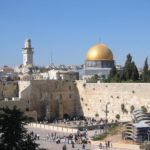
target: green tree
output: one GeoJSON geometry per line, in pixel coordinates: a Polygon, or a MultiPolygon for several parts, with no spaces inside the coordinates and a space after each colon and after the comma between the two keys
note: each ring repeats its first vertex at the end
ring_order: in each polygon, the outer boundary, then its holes
{"type": "Polygon", "coordinates": [[[39,145],[35,143],[35,141],[34,137],[30,134],[27,133],[27,129],[25,127],[26,124],[28,123],[29,119],[28,117],[24,116],[24,113],[20,111],[20,110],[15,107],[12,109],[6,108],[2,108],[0,111],[0,136],[0,149],[5,150],[35,150],[38,146],[39,145]]]}
{"type": "Polygon", "coordinates": [[[131,78],[134,82],[135,81],[139,80],[139,73],[137,68],[134,62],[131,63],[132,69],[132,71],[131,78]]]}
{"type": "Polygon", "coordinates": [[[145,61],[143,69],[142,77],[142,81],[145,82],[147,82],[149,78],[149,74],[148,67],[149,69],[148,62],[148,58],[146,58],[145,61]]]}
{"type": "Polygon", "coordinates": [[[110,82],[121,82],[121,77],[120,73],[117,69],[115,65],[113,65],[112,69],[110,71],[107,81],[110,82]]]}
{"type": "Polygon", "coordinates": [[[125,65],[123,69],[123,75],[125,80],[127,81],[131,79],[132,71],[132,57],[129,53],[127,56],[127,61],[126,59],[125,65]]]}
{"type": "Polygon", "coordinates": [[[117,75],[117,70],[115,65],[113,65],[112,69],[111,69],[109,74],[108,79],[109,82],[114,80],[116,75],[117,75]]]}
{"type": "Polygon", "coordinates": [[[116,66],[114,64],[110,72],[109,76],[113,78],[114,77],[116,76],[117,72],[116,66]]]}
{"type": "Polygon", "coordinates": [[[22,146],[22,150],[36,150],[38,146],[39,145],[35,143],[35,137],[32,131],[31,133],[30,133],[26,135],[26,139],[23,143],[22,146]]]}

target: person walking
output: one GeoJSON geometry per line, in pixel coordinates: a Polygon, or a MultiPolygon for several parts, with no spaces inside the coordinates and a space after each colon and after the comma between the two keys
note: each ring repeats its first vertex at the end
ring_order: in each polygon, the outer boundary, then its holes
{"type": "Polygon", "coordinates": [[[74,141],[73,140],[71,141],[72,147],[73,149],[74,147],[74,141]]]}
{"type": "Polygon", "coordinates": [[[67,150],[67,147],[65,143],[62,148],[62,150],[67,150]]]}
{"type": "Polygon", "coordinates": [[[82,145],[82,150],[85,150],[85,144],[82,145]]]}

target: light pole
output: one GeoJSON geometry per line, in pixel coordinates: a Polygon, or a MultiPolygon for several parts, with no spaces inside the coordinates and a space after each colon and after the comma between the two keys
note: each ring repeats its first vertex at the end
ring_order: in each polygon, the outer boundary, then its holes
{"type": "Polygon", "coordinates": [[[107,121],[108,109],[108,104],[110,104],[110,102],[107,102],[106,104],[106,108],[105,112],[106,118],[105,125],[106,131],[107,133],[107,121]]]}

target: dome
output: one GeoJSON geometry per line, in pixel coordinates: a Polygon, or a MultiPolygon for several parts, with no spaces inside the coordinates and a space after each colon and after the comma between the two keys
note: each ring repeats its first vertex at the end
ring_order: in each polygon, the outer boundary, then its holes
{"type": "Polygon", "coordinates": [[[93,46],[89,49],[89,50],[86,56],[86,60],[89,61],[105,60],[110,60],[108,61],[113,60],[113,55],[111,51],[106,45],[102,44],[97,44],[93,46]]]}
{"type": "Polygon", "coordinates": [[[24,47],[27,48],[31,48],[31,39],[26,39],[25,42],[24,47]]]}

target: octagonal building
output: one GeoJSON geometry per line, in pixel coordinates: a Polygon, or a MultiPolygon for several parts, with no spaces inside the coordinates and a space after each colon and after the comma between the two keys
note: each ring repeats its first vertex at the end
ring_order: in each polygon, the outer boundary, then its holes
{"type": "Polygon", "coordinates": [[[97,75],[101,77],[99,78],[106,79],[107,79],[110,71],[114,64],[113,55],[111,50],[104,44],[99,43],[94,45],[88,50],[88,51],[86,55],[86,59],[84,63],[84,74],[83,78],[86,79],[84,78],[89,78],[94,75],[97,75]]]}

